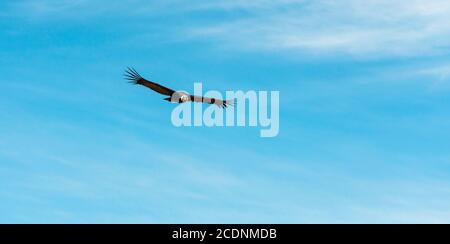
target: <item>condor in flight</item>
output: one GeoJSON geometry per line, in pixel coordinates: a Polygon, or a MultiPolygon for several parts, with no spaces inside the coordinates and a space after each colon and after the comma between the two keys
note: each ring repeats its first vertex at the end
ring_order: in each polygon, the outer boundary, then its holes
{"type": "Polygon", "coordinates": [[[233,100],[224,100],[206,97],[190,95],[186,93],[182,92],[177,92],[161,85],[145,79],[140,76],[136,70],[132,68],[128,68],[125,74],[125,78],[132,83],[137,85],[141,85],[151,89],[163,95],[169,96],[163,99],[170,102],[178,103],[195,102],[214,104],[221,108],[225,108],[233,105],[233,100]]]}

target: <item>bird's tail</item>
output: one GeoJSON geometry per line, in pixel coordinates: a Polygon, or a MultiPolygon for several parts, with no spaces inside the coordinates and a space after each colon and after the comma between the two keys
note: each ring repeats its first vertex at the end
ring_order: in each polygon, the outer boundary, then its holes
{"type": "Polygon", "coordinates": [[[124,78],[125,76],[125,79],[129,80],[130,83],[135,84],[139,84],[139,81],[143,79],[139,74],[134,68],[130,68],[128,67],[125,71],[124,78]]]}

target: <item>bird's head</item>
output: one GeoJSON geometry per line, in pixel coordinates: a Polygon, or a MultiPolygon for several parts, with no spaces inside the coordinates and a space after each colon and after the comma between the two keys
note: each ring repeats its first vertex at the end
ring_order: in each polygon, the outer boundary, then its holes
{"type": "Polygon", "coordinates": [[[190,95],[186,93],[180,92],[175,92],[171,97],[165,98],[164,99],[164,100],[175,103],[182,103],[189,102],[190,100],[190,95]]]}
{"type": "Polygon", "coordinates": [[[183,103],[189,101],[189,96],[184,94],[180,97],[180,101],[183,103]]]}

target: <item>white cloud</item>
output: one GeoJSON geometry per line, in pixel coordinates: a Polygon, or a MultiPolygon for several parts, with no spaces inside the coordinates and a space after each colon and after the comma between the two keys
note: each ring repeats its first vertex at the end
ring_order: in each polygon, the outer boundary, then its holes
{"type": "Polygon", "coordinates": [[[417,74],[422,75],[435,77],[441,80],[445,80],[449,78],[450,78],[450,64],[445,64],[443,65],[439,65],[437,66],[420,69],[416,72],[417,74]]]}
{"type": "Polygon", "coordinates": [[[12,4],[14,13],[23,17],[56,18],[66,17],[84,19],[89,16],[118,15],[129,15],[138,16],[142,18],[169,15],[171,19],[191,13],[190,18],[183,18],[183,22],[177,24],[160,22],[155,25],[164,25],[164,29],[174,34],[164,36],[180,40],[192,39],[206,41],[217,46],[243,50],[296,52],[329,55],[341,54],[364,58],[371,57],[397,57],[439,54],[445,52],[450,43],[450,2],[443,0],[401,0],[397,1],[383,0],[344,0],[340,1],[322,0],[313,1],[301,0],[210,1],[200,0],[187,2],[179,0],[163,1],[149,1],[135,0],[124,2],[120,1],[108,3],[98,0],[55,1],[51,0],[37,1],[24,0],[12,4]],[[206,12],[223,13],[229,17],[223,18],[213,14],[211,18],[196,18],[206,12]]]}
{"type": "Polygon", "coordinates": [[[253,12],[250,16],[238,18],[230,22],[224,22],[210,23],[206,26],[199,26],[189,29],[191,36],[198,38],[212,38],[222,45],[263,50],[274,50],[297,51],[325,54],[334,54],[338,53],[356,56],[374,55],[379,56],[405,56],[428,55],[442,52],[443,48],[450,45],[450,28],[448,24],[450,20],[450,2],[441,0],[389,1],[385,0],[375,1],[358,1],[354,0],[334,1],[323,0],[314,2],[302,1],[277,2],[270,12],[263,11],[259,8],[249,7],[248,11],[253,12]]]}
{"type": "MultiPolygon", "coordinates": [[[[450,14],[450,2],[443,0],[401,0],[397,1],[383,0],[344,0],[340,1],[322,0],[312,1],[302,0],[210,1],[200,0],[189,2],[177,0],[165,1],[147,1],[137,0],[104,4],[106,1],[96,0],[56,1],[52,0],[36,1],[25,0],[13,4],[16,13],[21,13],[27,17],[32,16],[55,18],[55,16],[74,17],[111,14],[130,15],[145,17],[168,14],[175,18],[187,13],[198,12],[219,11],[230,14],[227,18],[212,17],[193,22],[187,21],[178,26],[168,25],[164,27],[169,31],[173,31],[176,39],[190,38],[209,41],[219,46],[236,49],[255,50],[297,51],[318,54],[341,54],[359,57],[388,57],[430,55],[438,54],[446,51],[446,47],[450,45],[450,14]]],[[[152,23],[157,25],[162,23],[152,23]]]]}

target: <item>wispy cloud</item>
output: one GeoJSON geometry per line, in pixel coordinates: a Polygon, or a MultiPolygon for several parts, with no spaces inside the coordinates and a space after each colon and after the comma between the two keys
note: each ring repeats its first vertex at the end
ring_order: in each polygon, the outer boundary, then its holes
{"type": "Polygon", "coordinates": [[[338,2],[334,1],[324,0],[320,1],[298,1],[280,2],[269,12],[252,6],[247,9],[252,15],[225,22],[211,23],[205,26],[195,27],[189,30],[191,35],[198,38],[213,38],[221,45],[262,50],[278,50],[307,52],[319,54],[346,54],[360,57],[365,55],[384,56],[404,56],[427,55],[444,52],[449,44],[450,28],[447,24],[450,20],[450,2],[438,0],[428,1],[423,0],[407,1],[363,1],[347,0],[338,2]],[[297,4],[296,8],[288,8],[293,4],[297,4]]]}
{"type": "Polygon", "coordinates": [[[417,74],[422,75],[430,76],[435,77],[440,80],[448,80],[446,79],[450,78],[450,64],[442,64],[444,65],[439,65],[437,66],[420,69],[416,72],[417,74]]]}
{"type": "Polygon", "coordinates": [[[362,2],[357,0],[332,1],[328,0],[308,1],[304,0],[252,1],[206,1],[202,0],[186,2],[177,0],[167,1],[143,1],[139,0],[109,3],[106,6],[104,1],[88,1],[84,0],[70,1],[26,1],[12,3],[12,12],[23,16],[45,18],[58,18],[62,17],[81,18],[109,13],[121,16],[125,15],[145,18],[166,15],[174,18],[188,14],[199,17],[203,13],[222,13],[216,18],[201,19],[193,22],[181,22],[176,25],[165,25],[167,31],[173,33],[173,38],[180,40],[201,40],[222,47],[245,50],[293,52],[326,55],[342,54],[361,58],[386,57],[398,57],[439,54],[448,52],[450,41],[450,26],[445,23],[450,22],[450,2],[442,0],[421,0],[405,1],[371,0],[362,2]]]}

